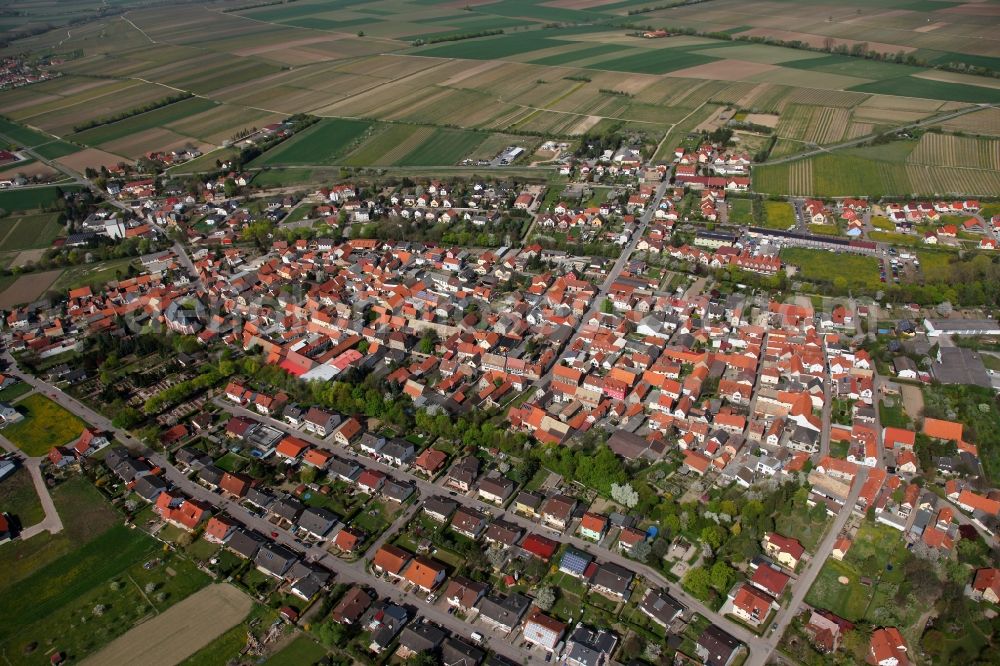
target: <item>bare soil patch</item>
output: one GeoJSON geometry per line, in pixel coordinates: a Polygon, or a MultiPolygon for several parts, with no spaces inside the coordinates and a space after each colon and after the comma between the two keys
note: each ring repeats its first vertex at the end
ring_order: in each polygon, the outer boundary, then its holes
{"type": "Polygon", "coordinates": [[[441,84],[446,87],[455,85],[469,78],[477,76],[496,67],[501,66],[504,62],[497,60],[495,61],[485,61],[481,63],[464,69],[441,84]]]}
{"type": "Polygon", "coordinates": [[[950,24],[943,22],[934,23],[919,27],[914,30],[915,32],[922,33],[926,33],[946,26],[950,24]]]}
{"type": "Polygon", "coordinates": [[[99,169],[103,166],[109,168],[115,166],[119,163],[130,161],[125,158],[94,148],[90,148],[56,159],[57,162],[69,168],[82,173],[88,167],[99,169]]]}
{"type": "Polygon", "coordinates": [[[905,384],[901,384],[901,395],[904,408],[908,416],[915,421],[919,419],[923,413],[924,403],[922,393],[920,387],[905,384]]]}
{"type": "Polygon", "coordinates": [[[43,176],[56,176],[58,172],[44,163],[38,161],[29,164],[17,163],[13,163],[7,168],[0,170],[0,179],[7,179],[22,173],[25,177],[43,176]]]}
{"type": "Polygon", "coordinates": [[[91,666],[116,663],[143,664],[147,666],[172,666],[183,661],[244,619],[252,608],[252,601],[242,592],[228,583],[209,586],[176,604],[163,613],[135,627],[83,662],[91,666]]]}
{"type": "Polygon", "coordinates": [[[19,276],[14,283],[0,294],[0,308],[8,309],[20,304],[33,302],[43,295],[46,291],[58,278],[62,274],[63,270],[54,270],[19,276]]]}
{"type": "Polygon", "coordinates": [[[781,116],[774,114],[763,114],[751,113],[746,116],[746,121],[753,124],[774,128],[777,124],[781,116]]]}
{"type": "Polygon", "coordinates": [[[43,257],[47,250],[46,248],[26,250],[19,252],[9,266],[16,267],[23,266],[31,262],[37,262],[43,257]]]}

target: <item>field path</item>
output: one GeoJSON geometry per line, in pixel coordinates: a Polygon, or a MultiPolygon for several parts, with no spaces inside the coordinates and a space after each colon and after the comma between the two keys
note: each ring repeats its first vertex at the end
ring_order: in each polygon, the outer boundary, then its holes
{"type": "Polygon", "coordinates": [[[243,621],[253,606],[250,598],[232,585],[225,583],[211,585],[188,597],[157,616],[136,626],[95,654],[85,659],[82,663],[91,666],[107,664],[142,664],[146,666],[172,666],[183,661],[226,631],[243,621]]]}

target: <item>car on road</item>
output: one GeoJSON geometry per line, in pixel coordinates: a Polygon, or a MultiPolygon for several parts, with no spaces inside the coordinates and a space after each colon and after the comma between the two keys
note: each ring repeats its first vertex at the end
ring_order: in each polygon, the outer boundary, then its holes
{"type": "Polygon", "coordinates": [[[278,532],[271,532],[270,534],[271,538],[276,538],[279,536],[278,532]]]}

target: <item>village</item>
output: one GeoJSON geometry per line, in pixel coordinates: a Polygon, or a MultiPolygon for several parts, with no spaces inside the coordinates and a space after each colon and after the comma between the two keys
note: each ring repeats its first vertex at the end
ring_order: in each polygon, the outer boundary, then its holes
{"type": "MultiPolygon", "coordinates": [[[[995,543],[1000,501],[988,484],[977,444],[955,420],[931,418],[909,407],[922,382],[992,385],[981,355],[943,340],[1000,335],[996,321],[948,318],[918,309],[890,324],[891,350],[871,346],[886,310],[868,298],[774,299],[766,288],[735,287],[695,268],[771,278],[786,271],[780,248],[803,247],[890,258],[883,243],[752,226],[731,233],[707,224],[726,215],[728,198],[745,186],[745,176],[697,176],[680,149],[673,165],[647,169],[627,150],[594,165],[614,178],[617,197],[583,206],[592,165],[567,166],[584,180],[557,193],[513,181],[335,184],[297,198],[289,194],[234,200],[249,181],[235,172],[206,183],[199,198],[151,179],[108,181],[115,206],[103,206],[84,221],[74,242],[142,236],[183,241],[141,257],[133,276],[68,291],[64,301],[13,308],[5,318],[6,376],[31,392],[0,407],[7,432],[38,417],[18,405],[39,397],[79,417],[86,428],[25,462],[58,478],[82,466],[139,527],[181,551],[193,552],[213,576],[234,576],[261,602],[280,600],[280,616],[291,625],[324,627],[353,658],[437,652],[445,663],[624,662],[627,655],[720,665],[765,663],[786,635],[801,635],[819,652],[892,664],[908,663],[914,627],[876,626],[857,653],[843,646],[855,624],[816,602],[836,563],[850,562],[854,541],[893,540],[915,559],[959,564],[971,596],[997,603],[997,569],[971,566],[961,542],[995,543]],[[415,231],[443,224],[507,230],[490,248],[412,239],[415,231]],[[289,220],[298,210],[323,224],[318,234],[289,220]],[[577,255],[569,243],[597,243],[607,255],[577,255]],[[354,237],[368,224],[388,231],[386,238],[354,237]],[[407,240],[393,240],[391,226],[406,224],[407,240]]],[[[710,146],[693,161],[716,164],[716,173],[744,173],[740,156],[716,156],[710,146]]],[[[833,576],[845,590],[874,585],[867,574],[833,576]]],[[[838,202],[844,218],[869,216],[867,201],[838,202]]],[[[832,214],[823,202],[806,202],[813,223],[832,214]]]]}

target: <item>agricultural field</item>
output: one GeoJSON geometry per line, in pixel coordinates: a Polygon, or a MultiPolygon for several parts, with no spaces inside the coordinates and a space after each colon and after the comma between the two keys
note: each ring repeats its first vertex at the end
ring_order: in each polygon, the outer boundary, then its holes
{"type": "Polygon", "coordinates": [[[1,609],[0,648],[8,654],[28,654],[32,643],[42,654],[56,647],[80,658],[98,649],[141,621],[157,615],[207,584],[208,577],[178,555],[165,556],[156,541],[142,533],[122,526],[115,526],[22,579],[6,587],[3,593],[11,598],[32,598],[29,606],[7,606],[1,609]],[[155,592],[144,593],[147,586],[155,592]],[[153,561],[149,568],[142,565],[153,561]]]}
{"type": "Polygon", "coordinates": [[[12,280],[0,293],[0,308],[8,308],[33,302],[42,296],[59,279],[63,272],[59,270],[28,273],[19,276],[12,280]]]}
{"type": "Polygon", "coordinates": [[[372,123],[364,121],[335,119],[328,119],[322,121],[280,144],[254,161],[253,166],[316,165],[325,165],[336,164],[338,159],[369,134],[373,127],[372,123]]]}
{"type": "Polygon", "coordinates": [[[64,231],[64,227],[59,223],[60,215],[55,213],[21,214],[16,213],[0,220],[0,252],[5,252],[45,248],[50,247],[54,239],[64,231]]]}
{"type": "MultiPolygon", "coordinates": [[[[1000,88],[994,79],[760,43],[687,35],[652,40],[637,38],[619,25],[633,8],[651,9],[641,0],[605,3],[514,0],[461,7],[425,0],[340,4],[304,1],[221,12],[191,5],[182,14],[160,5],[131,10],[127,21],[114,17],[31,38],[25,45],[40,52],[73,53],[57,66],[64,77],[0,94],[0,106],[12,121],[0,120],[0,134],[78,167],[88,159],[136,158],[149,151],[185,147],[211,151],[239,133],[295,113],[313,113],[326,122],[258,159],[255,166],[447,166],[467,157],[482,158],[487,140],[460,130],[515,131],[542,137],[573,137],[619,124],[662,140],[657,158],[664,158],[696,128],[712,128],[716,112],[727,107],[773,115],[779,140],[771,157],[793,156],[811,144],[829,146],[973,104],[1000,101],[1000,88]],[[136,109],[183,91],[197,96],[112,123],[77,132],[74,128],[128,109],[136,109]],[[499,29],[505,34],[432,43],[436,39],[499,29]],[[103,153],[78,155],[80,146],[102,149],[103,153]]],[[[819,26],[812,9],[783,0],[755,5],[751,13],[733,0],[713,0],[712,7],[656,9],[641,14],[642,23],[655,27],[687,25],[698,30],[750,37],[763,35],[823,46],[825,40],[895,53],[903,42],[923,43],[917,54],[932,63],[962,61],[984,67],[1000,63],[1000,55],[979,43],[975,54],[962,54],[981,26],[968,16],[960,19],[968,33],[958,40],[952,15],[940,24],[898,19],[906,27],[873,27],[835,17],[819,26]],[[802,20],[788,30],[772,31],[775,19],[785,26],[790,15],[802,20]]],[[[765,192],[802,194],[966,192],[980,196],[996,186],[987,143],[971,173],[948,173],[938,164],[918,160],[900,166],[864,165],[864,179],[825,172],[834,162],[767,166],[754,180],[765,192]]],[[[998,135],[996,109],[982,109],[941,123],[966,132],[998,135]]],[[[918,3],[904,12],[911,17],[937,17],[937,6],[918,3]]],[[[216,156],[177,171],[211,170],[216,156]]],[[[857,5],[862,18],[870,8],[857,5]]]]}
{"type": "Polygon", "coordinates": [[[73,185],[65,186],[39,187],[0,191],[0,209],[10,213],[18,211],[30,211],[53,206],[61,195],[79,190],[79,186],[73,185]]]}
{"type": "Polygon", "coordinates": [[[879,261],[873,257],[804,248],[793,248],[789,247],[781,250],[780,256],[783,262],[795,266],[798,270],[796,276],[808,281],[833,284],[842,288],[877,289],[880,283],[879,276],[879,261]]]}
{"type": "MultiPolygon", "coordinates": [[[[907,194],[931,196],[962,195],[994,196],[1000,189],[1000,170],[982,167],[975,163],[992,164],[996,156],[988,154],[988,147],[996,143],[981,139],[967,139],[969,168],[962,168],[916,163],[916,159],[931,160],[930,153],[912,146],[912,142],[901,142],[900,151],[892,144],[836,152],[780,164],[766,164],[752,170],[753,190],[769,194],[819,196],[879,196],[907,194]],[[902,160],[899,154],[913,150],[902,160]]],[[[950,150],[957,151],[959,137],[944,136],[927,141],[939,142],[950,150]]],[[[950,159],[961,162],[962,156],[954,151],[950,159]]],[[[942,159],[948,160],[948,152],[941,152],[942,159]]],[[[938,136],[930,134],[921,139],[921,144],[930,136],[938,136]]]]}
{"type": "Polygon", "coordinates": [[[53,447],[64,445],[78,438],[86,426],[84,422],[42,394],[33,394],[17,402],[17,408],[23,415],[24,419],[3,428],[2,434],[26,454],[33,457],[46,455],[53,447]]]}
{"type": "Polygon", "coordinates": [[[157,616],[131,629],[84,662],[92,665],[133,661],[137,663],[151,663],[161,659],[175,664],[186,659],[240,622],[250,612],[253,602],[249,597],[237,588],[227,583],[206,586],[157,616]],[[185,641],[176,640],[176,635],[184,635],[185,641]]]}

